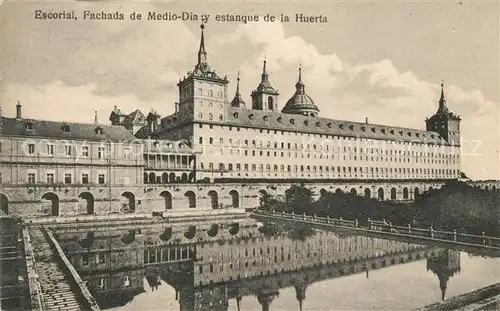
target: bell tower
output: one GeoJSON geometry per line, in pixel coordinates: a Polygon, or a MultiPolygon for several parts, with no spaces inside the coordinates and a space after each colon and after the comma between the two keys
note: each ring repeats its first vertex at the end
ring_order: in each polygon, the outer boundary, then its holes
{"type": "Polygon", "coordinates": [[[205,37],[204,33],[205,25],[200,25],[201,31],[200,43],[197,55],[197,63],[193,71],[189,71],[186,77],[180,80],[178,84],[179,94],[179,105],[175,112],[192,119],[197,120],[216,121],[220,122],[224,120],[226,105],[228,105],[227,94],[227,86],[229,82],[227,77],[221,78],[216,72],[208,63],[208,55],[205,46],[205,37]]]}
{"type": "Polygon", "coordinates": [[[266,60],[264,60],[263,67],[263,71],[261,75],[261,81],[257,88],[251,93],[252,101],[252,109],[257,110],[264,110],[278,112],[278,100],[279,94],[278,90],[274,89],[269,80],[269,75],[266,68],[266,60]]]}
{"type": "Polygon", "coordinates": [[[439,102],[439,106],[437,112],[431,117],[426,120],[426,131],[433,131],[438,133],[450,144],[456,146],[460,146],[460,124],[461,118],[448,110],[447,104],[444,93],[444,84],[442,81],[441,86],[441,96],[439,102]]]}

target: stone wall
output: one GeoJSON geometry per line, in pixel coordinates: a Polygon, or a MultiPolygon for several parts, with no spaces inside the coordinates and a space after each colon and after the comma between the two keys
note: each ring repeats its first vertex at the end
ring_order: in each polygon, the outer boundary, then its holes
{"type": "MultiPolygon", "coordinates": [[[[185,184],[154,184],[127,186],[69,186],[63,185],[51,186],[47,185],[6,187],[0,190],[0,195],[4,195],[8,203],[7,214],[27,216],[70,216],[88,214],[95,214],[99,215],[108,214],[133,212],[138,213],[149,213],[170,210],[177,210],[235,208],[253,208],[259,206],[260,197],[266,193],[277,196],[284,195],[286,190],[294,183],[253,183],[245,184],[239,183],[209,184],[187,183],[185,184]]],[[[307,184],[313,191],[317,199],[323,191],[334,192],[338,191],[354,193],[363,196],[368,194],[372,198],[380,198],[378,193],[383,192],[383,200],[414,200],[416,192],[420,194],[432,188],[436,189],[441,187],[444,183],[437,181],[433,182],[388,182],[366,183],[357,182],[315,183],[307,184]],[[391,197],[391,192],[395,192],[395,197],[391,197]]]]}

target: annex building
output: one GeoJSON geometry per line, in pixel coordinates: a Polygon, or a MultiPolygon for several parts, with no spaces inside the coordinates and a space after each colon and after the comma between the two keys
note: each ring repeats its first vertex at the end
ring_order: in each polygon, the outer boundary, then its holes
{"type": "Polygon", "coordinates": [[[201,36],[196,65],[178,84],[179,99],[175,106],[175,113],[162,118],[155,110],[146,115],[139,110],[127,114],[115,106],[110,116],[111,125],[85,124],[27,119],[22,117],[20,104],[15,118],[0,117],[0,204],[4,214],[53,215],[103,214],[129,212],[148,212],[169,209],[197,208],[256,207],[259,203],[259,196],[265,193],[283,194],[291,183],[307,182],[316,194],[326,191],[341,191],[383,200],[409,200],[429,189],[439,187],[447,180],[460,178],[460,118],[448,109],[443,88],[436,113],[425,121],[425,130],[323,118],[312,94],[307,94],[306,77],[299,67],[295,88],[295,94],[280,94],[271,81],[271,75],[264,61],[260,80],[248,99],[241,95],[238,76],[235,96],[228,94],[228,78],[220,75],[209,65],[202,25],[201,36]]]}

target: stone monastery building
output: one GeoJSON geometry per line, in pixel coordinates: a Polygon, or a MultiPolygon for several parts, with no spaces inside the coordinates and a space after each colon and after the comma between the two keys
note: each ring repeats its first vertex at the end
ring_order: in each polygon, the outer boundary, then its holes
{"type": "Polygon", "coordinates": [[[283,95],[273,86],[271,76],[264,60],[261,77],[247,102],[240,93],[238,76],[236,94],[228,96],[228,77],[222,77],[209,65],[202,27],[196,66],[178,83],[179,97],[174,114],[162,118],[154,110],[145,116],[140,110],[125,114],[116,105],[110,116],[111,125],[91,124],[83,124],[22,118],[20,103],[15,118],[0,117],[0,206],[3,214],[59,215],[100,214],[186,208],[254,207],[258,205],[260,195],[270,192],[281,194],[293,183],[306,182],[318,193],[325,191],[340,191],[385,200],[411,200],[417,195],[435,187],[439,187],[447,180],[460,178],[460,118],[448,110],[443,89],[436,114],[426,120],[426,130],[422,130],[322,118],[313,94],[307,94],[306,77],[299,68],[294,94],[283,95]],[[287,96],[283,102],[279,96],[287,96]]]}

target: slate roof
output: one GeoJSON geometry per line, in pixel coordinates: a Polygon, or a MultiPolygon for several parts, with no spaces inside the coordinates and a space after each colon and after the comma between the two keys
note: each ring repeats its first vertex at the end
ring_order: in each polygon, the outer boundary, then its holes
{"type": "Polygon", "coordinates": [[[21,119],[1,117],[2,129],[0,132],[0,136],[14,136],[29,137],[78,140],[87,140],[100,141],[104,140],[117,141],[131,141],[136,139],[131,133],[122,126],[101,125],[53,121],[30,119],[21,119]],[[102,128],[102,134],[98,134],[98,128],[102,128]],[[64,127],[70,128],[68,132],[63,131],[64,127]],[[31,125],[32,130],[26,128],[31,125]]]}
{"type": "Polygon", "coordinates": [[[127,117],[132,124],[139,124],[144,122],[145,117],[143,113],[138,109],[136,109],[136,110],[129,114],[127,117]]]}
{"type": "Polygon", "coordinates": [[[382,140],[402,141],[420,143],[432,143],[449,144],[436,132],[419,130],[407,128],[391,126],[348,121],[330,119],[267,111],[253,110],[231,107],[225,124],[226,125],[259,128],[273,130],[301,132],[318,134],[368,138],[382,140]]]}

